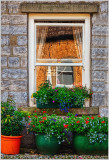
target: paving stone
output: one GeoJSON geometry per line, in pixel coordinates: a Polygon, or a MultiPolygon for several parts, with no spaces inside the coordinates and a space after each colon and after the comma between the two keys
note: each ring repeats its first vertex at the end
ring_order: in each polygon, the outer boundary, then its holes
{"type": "Polygon", "coordinates": [[[17,44],[22,46],[23,45],[27,45],[27,36],[18,36],[17,40],[17,44]]]}
{"type": "Polygon", "coordinates": [[[19,57],[9,57],[8,60],[8,67],[19,67],[20,66],[20,62],[19,57]]]}
{"type": "Polygon", "coordinates": [[[22,79],[27,78],[27,70],[21,69],[3,69],[2,72],[1,76],[2,74],[2,78],[6,79],[10,78],[11,79],[22,79]]]}
{"type": "Polygon", "coordinates": [[[9,45],[10,43],[9,36],[1,36],[1,45],[9,45]]]}
{"type": "Polygon", "coordinates": [[[108,56],[108,48],[92,48],[92,58],[107,58],[108,56]]]}
{"type": "Polygon", "coordinates": [[[2,67],[7,66],[7,57],[6,56],[2,56],[1,59],[1,65],[2,67]]]}
{"type": "Polygon", "coordinates": [[[10,55],[11,54],[11,50],[9,46],[4,46],[2,47],[1,48],[1,55],[10,55]]]}
{"type": "Polygon", "coordinates": [[[19,47],[13,47],[13,54],[16,55],[23,55],[21,56],[26,55],[27,55],[27,47],[21,47],[23,46],[19,47]]]}

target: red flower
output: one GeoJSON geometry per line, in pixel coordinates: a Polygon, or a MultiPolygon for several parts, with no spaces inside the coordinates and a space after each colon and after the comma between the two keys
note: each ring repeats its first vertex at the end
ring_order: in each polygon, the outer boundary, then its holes
{"type": "Polygon", "coordinates": [[[72,120],[73,120],[73,119],[72,118],[72,120]]]}
{"type": "Polygon", "coordinates": [[[43,117],[43,120],[47,120],[47,118],[45,117],[43,117]]]}
{"type": "Polygon", "coordinates": [[[64,128],[68,128],[69,125],[64,125],[64,128]]]}
{"type": "Polygon", "coordinates": [[[97,116],[100,117],[100,115],[97,116]]]}
{"type": "Polygon", "coordinates": [[[105,123],[105,121],[100,122],[103,123],[105,123]]]}
{"type": "Polygon", "coordinates": [[[36,112],[36,111],[37,110],[33,111],[36,112]]]}
{"type": "Polygon", "coordinates": [[[38,118],[36,115],[34,116],[37,118],[38,118]]]}
{"type": "Polygon", "coordinates": [[[44,121],[39,121],[40,123],[44,123],[44,121]]]}
{"type": "Polygon", "coordinates": [[[27,117],[30,118],[30,116],[27,117]]]}
{"type": "Polygon", "coordinates": [[[76,121],[76,123],[80,123],[80,121],[76,121]]]}
{"type": "Polygon", "coordinates": [[[35,127],[35,125],[32,126],[35,127]]]}
{"type": "Polygon", "coordinates": [[[90,122],[88,121],[84,122],[87,124],[90,122]]]}
{"type": "Polygon", "coordinates": [[[71,125],[71,124],[70,123],[70,125],[71,125]]]}
{"type": "Polygon", "coordinates": [[[94,117],[91,117],[91,119],[94,119],[94,117]]]}
{"type": "Polygon", "coordinates": [[[30,123],[27,124],[30,125],[30,123]]]}
{"type": "Polygon", "coordinates": [[[87,117],[87,120],[89,120],[89,117],[87,117]]]}
{"type": "Polygon", "coordinates": [[[43,111],[43,113],[46,113],[46,111],[43,111]]]}

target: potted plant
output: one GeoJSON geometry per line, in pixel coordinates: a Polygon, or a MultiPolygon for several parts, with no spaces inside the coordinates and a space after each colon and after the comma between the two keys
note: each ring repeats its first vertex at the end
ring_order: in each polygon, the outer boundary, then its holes
{"type": "Polygon", "coordinates": [[[25,112],[21,112],[17,111],[14,105],[14,101],[10,99],[8,99],[7,102],[2,102],[1,105],[1,152],[4,154],[18,154],[20,150],[20,146],[21,140],[22,137],[21,132],[25,126],[24,116],[27,116],[28,114],[25,115],[25,112]]]}
{"type": "Polygon", "coordinates": [[[42,84],[37,92],[32,94],[32,97],[36,98],[37,103],[37,107],[40,108],[60,108],[62,110],[68,111],[69,108],[82,108],[85,102],[85,100],[92,97],[92,92],[85,87],[81,86],[74,86],[73,88],[59,87],[52,88],[51,84],[47,81],[43,84],[42,84]]]}
{"type": "Polygon", "coordinates": [[[41,154],[55,154],[59,151],[61,144],[62,140],[63,142],[65,138],[65,133],[63,132],[64,128],[64,120],[60,117],[54,114],[50,115],[46,114],[46,110],[45,112],[44,110],[42,115],[37,115],[36,111],[30,118],[30,123],[28,124],[29,126],[29,131],[31,131],[35,132],[36,138],[36,145],[38,149],[41,154]]]}
{"type": "Polygon", "coordinates": [[[66,119],[66,123],[68,124],[68,129],[73,132],[74,137],[73,135],[73,148],[77,154],[99,154],[103,155],[108,153],[108,118],[106,117],[94,116],[85,116],[79,117],[75,116],[70,113],[69,115],[68,113],[69,118],[66,119]]]}

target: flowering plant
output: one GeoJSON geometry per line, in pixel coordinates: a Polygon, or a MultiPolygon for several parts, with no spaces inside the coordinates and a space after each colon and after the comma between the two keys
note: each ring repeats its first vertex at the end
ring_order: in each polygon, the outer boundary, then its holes
{"type": "Polygon", "coordinates": [[[82,108],[84,104],[85,100],[92,97],[92,92],[85,87],[81,86],[74,86],[71,90],[71,88],[69,89],[65,87],[58,87],[52,88],[51,83],[50,85],[49,81],[44,82],[46,83],[41,84],[41,85],[38,91],[37,92],[32,94],[32,97],[36,98],[37,102],[39,102],[43,104],[48,104],[50,102],[55,103],[60,106],[58,107],[62,110],[64,110],[68,112],[68,109],[71,108],[82,108]]]}
{"type": "Polygon", "coordinates": [[[45,112],[44,110],[42,115],[37,115],[37,114],[35,111],[33,114],[30,118],[30,122],[28,123],[29,129],[29,131],[32,131],[36,133],[36,135],[41,134],[45,134],[49,137],[48,138],[53,136],[57,137],[59,143],[62,143],[60,142],[64,141],[65,137],[65,133],[63,132],[64,128],[64,119],[54,114],[50,115],[47,114],[46,111],[45,112]]]}
{"type": "Polygon", "coordinates": [[[19,112],[21,111],[16,110],[15,103],[12,99],[8,99],[7,102],[2,102],[1,105],[1,131],[2,135],[11,136],[17,136],[21,135],[21,132],[25,126],[25,123],[27,119],[28,121],[27,115],[28,117],[29,113],[25,111],[19,112]]]}
{"type": "Polygon", "coordinates": [[[65,119],[65,124],[69,125],[67,127],[68,130],[72,131],[73,134],[77,135],[79,134],[84,135],[88,137],[90,143],[98,142],[102,142],[106,140],[107,140],[108,130],[108,119],[107,117],[93,116],[85,116],[83,115],[82,117],[78,117],[76,113],[75,117],[72,113],[68,113],[68,118],[65,119]]]}

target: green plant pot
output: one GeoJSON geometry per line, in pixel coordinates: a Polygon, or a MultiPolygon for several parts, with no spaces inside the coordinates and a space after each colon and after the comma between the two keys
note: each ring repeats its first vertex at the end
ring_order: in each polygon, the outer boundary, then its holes
{"type": "Polygon", "coordinates": [[[54,103],[50,102],[47,104],[42,104],[37,102],[37,108],[59,108],[59,104],[58,103],[54,103]]]}
{"type": "Polygon", "coordinates": [[[108,155],[108,141],[106,141],[102,143],[95,143],[91,144],[86,136],[80,135],[75,135],[73,139],[73,147],[75,152],[80,155],[108,155]]]}
{"type": "Polygon", "coordinates": [[[57,138],[55,136],[48,138],[47,139],[47,135],[43,134],[39,134],[41,135],[37,135],[36,138],[36,144],[37,148],[41,154],[52,155],[56,154],[56,152],[57,154],[59,150],[61,145],[59,144],[57,138]]]}

